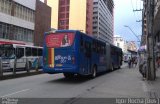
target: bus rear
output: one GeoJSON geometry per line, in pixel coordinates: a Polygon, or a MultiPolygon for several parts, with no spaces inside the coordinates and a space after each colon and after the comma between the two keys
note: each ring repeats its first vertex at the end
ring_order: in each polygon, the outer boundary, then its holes
{"type": "Polygon", "coordinates": [[[79,73],[78,72],[76,64],[76,50],[75,46],[76,42],[75,41],[75,36],[76,38],[75,32],[68,32],[62,31],[60,32],[50,33],[46,33],[45,36],[44,44],[43,57],[43,71],[50,74],[59,73],[64,73],[66,75],[79,73]]]}

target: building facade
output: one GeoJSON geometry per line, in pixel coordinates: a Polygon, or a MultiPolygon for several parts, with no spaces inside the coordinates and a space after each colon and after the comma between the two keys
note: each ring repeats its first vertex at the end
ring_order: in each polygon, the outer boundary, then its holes
{"type": "Polygon", "coordinates": [[[160,18],[159,20],[160,16],[160,0],[155,0],[154,6],[155,4],[154,15],[154,27],[153,25],[154,37],[155,44],[154,47],[155,45],[154,49],[156,50],[154,50],[156,53],[156,58],[160,57],[160,27],[159,29],[160,25],[160,18]]]}
{"type": "MultiPolygon", "coordinates": [[[[39,32],[34,33],[37,27],[37,24],[34,22],[40,17],[35,15],[38,10],[36,10],[37,5],[38,7],[37,3],[39,0],[4,0],[0,0],[0,44],[7,42],[8,43],[20,43],[34,45],[34,37],[39,37],[39,32]]],[[[49,27],[51,26],[47,26],[45,27],[49,27]]]]}
{"type": "Polygon", "coordinates": [[[93,0],[45,0],[46,3],[51,7],[52,7],[51,25],[52,28],[59,29],[69,29],[78,30],[88,34],[92,34],[92,25],[93,19],[92,21],[93,13],[93,0]]]}
{"type": "Polygon", "coordinates": [[[127,50],[133,51],[137,52],[138,49],[135,41],[128,41],[126,42],[127,46],[127,50]]]}
{"type": "Polygon", "coordinates": [[[147,44],[146,41],[147,43],[147,13],[146,8],[147,10],[147,4],[146,0],[144,0],[143,3],[142,17],[142,31],[141,42],[141,46],[143,46],[147,44]]]}
{"type": "Polygon", "coordinates": [[[93,35],[99,39],[105,42],[113,44],[113,31],[114,29],[113,30],[114,24],[113,26],[114,22],[114,18],[113,11],[114,5],[113,0],[94,0],[93,7],[93,35]]]}
{"type": "Polygon", "coordinates": [[[151,4],[151,0],[143,0],[144,5],[143,8],[143,19],[142,17],[143,22],[142,27],[143,27],[142,40],[141,45],[147,45],[147,41],[149,40],[150,34],[153,38],[153,42],[154,50],[155,57],[160,57],[160,27],[159,29],[160,25],[160,0],[153,0],[154,4],[151,4]],[[152,19],[153,17],[153,21],[152,19]],[[151,9],[152,8],[154,9],[151,9]]]}
{"type": "Polygon", "coordinates": [[[44,3],[40,2],[42,1],[36,0],[36,4],[35,19],[35,28],[34,33],[35,31],[34,40],[34,45],[38,46],[42,46],[44,38],[44,32],[49,31],[51,27],[51,8],[44,3]]]}
{"type": "Polygon", "coordinates": [[[127,53],[127,46],[126,42],[121,36],[115,35],[114,38],[114,45],[121,48],[123,52],[123,53],[127,53]]]}

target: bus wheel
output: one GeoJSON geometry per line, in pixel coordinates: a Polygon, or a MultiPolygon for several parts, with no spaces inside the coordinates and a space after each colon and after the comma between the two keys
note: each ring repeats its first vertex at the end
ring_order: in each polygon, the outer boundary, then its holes
{"type": "Polygon", "coordinates": [[[90,77],[95,78],[97,75],[97,70],[95,66],[94,66],[92,70],[92,76],[90,77]]]}
{"type": "Polygon", "coordinates": [[[68,73],[64,73],[62,74],[66,77],[64,78],[73,78],[74,76],[74,74],[68,73]]]}

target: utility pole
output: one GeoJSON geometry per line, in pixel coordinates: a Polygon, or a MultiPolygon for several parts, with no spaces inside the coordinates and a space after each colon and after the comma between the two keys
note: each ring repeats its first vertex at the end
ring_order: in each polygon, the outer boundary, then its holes
{"type": "Polygon", "coordinates": [[[150,80],[155,80],[156,76],[155,67],[155,63],[154,48],[154,43],[153,28],[154,14],[154,0],[147,0],[148,4],[147,9],[147,15],[148,13],[147,17],[148,15],[147,19],[148,17],[147,21],[148,23],[148,27],[147,42],[147,53],[148,51],[147,60],[147,79],[150,80]]]}

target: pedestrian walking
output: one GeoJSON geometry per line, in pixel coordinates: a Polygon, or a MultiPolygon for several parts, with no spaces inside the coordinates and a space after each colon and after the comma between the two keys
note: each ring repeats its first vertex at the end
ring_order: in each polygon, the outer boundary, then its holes
{"type": "Polygon", "coordinates": [[[131,58],[129,56],[128,63],[129,68],[131,68],[131,58]]]}
{"type": "Polygon", "coordinates": [[[140,57],[139,64],[139,71],[142,75],[143,79],[146,79],[147,73],[147,62],[144,58],[140,57]]]}
{"type": "Polygon", "coordinates": [[[137,57],[134,57],[133,62],[133,67],[136,67],[137,65],[137,61],[138,63],[137,57]]]}

